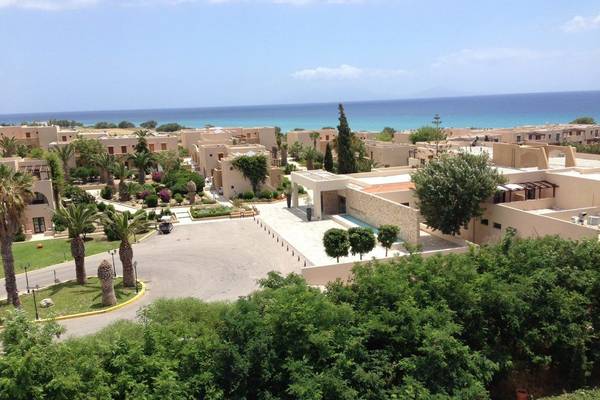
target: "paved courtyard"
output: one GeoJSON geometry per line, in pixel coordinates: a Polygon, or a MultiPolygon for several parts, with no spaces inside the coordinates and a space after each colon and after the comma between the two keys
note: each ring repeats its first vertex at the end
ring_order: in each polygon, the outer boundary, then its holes
{"type": "MultiPolygon", "coordinates": [[[[260,212],[260,217],[273,231],[287,242],[291,243],[308,261],[308,265],[316,266],[323,265],[328,265],[336,263],[336,259],[330,257],[325,253],[322,241],[325,232],[331,228],[348,229],[333,219],[314,220],[309,223],[306,219],[306,215],[303,210],[294,208],[288,209],[285,202],[257,205],[260,212]]],[[[421,242],[424,251],[428,251],[453,248],[459,246],[421,231],[421,242]]],[[[362,259],[385,258],[385,250],[378,242],[376,246],[370,253],[364,255],[362,259]]],[[[360,261],[360,255],[350,255],[340,258],[340,263],[360,261]]],[[[409,254],[403,249],[390,249],[388,256],[400,255],[400,256],[409,254]]]]}
{"type": "MultiPolygon", "coordinates": [[[[266,276],[268,272],[274,270],[286,274],[293,272],[300,273],[301,263],[273,240],[269,240],[267,233],[260,229],[252,219],[220,220],[189,225],[176,225],[171,235],[155,235],[134,246],[134,258],[138,263],[138,276],[147,286],[147,293],[139,301],[112,313],[60,322],[68,329],[67,336],[92,333],[120,318],[133,319],[140,307],[162,297],[171,298],[193,296],[207,301],[224,300],[234,300],[243,295],[247,295],[257,288],[257,280],[266,276]]],[[[46,286],[54,281],[54,270],[61,281],[73,279],[75,274],[73,261],[29,273],[30,285],[46,286]]],[[[95,275],[101,259],[111,259],[107,253],[86,257],[86,268],[89,275],[95,275]]],[[[26,289],[25,278],[21,273],[18,277],[18,285],[21,290],[26,289]]],[[[5,297],[4,283],[0,280],[0,297],[5,297]]],[[[115,258],[119,275],[120,263],[117,254],[115,258]]]]}

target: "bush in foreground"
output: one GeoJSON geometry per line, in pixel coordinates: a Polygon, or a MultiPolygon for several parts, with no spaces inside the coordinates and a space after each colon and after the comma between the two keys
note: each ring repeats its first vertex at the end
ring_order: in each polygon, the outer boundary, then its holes
{"type": "Polygon", "coordinates": [[[310,287],[297,275],[282,277],[273,273],[259,283],[263,289],[230,303],[205,303],[196,299],[159,300],[143,310],[139,323],[119,323],[91,337],[51,344],[56,325],[31,324],[18,315],[8,322],[2,336],[5,354],[0,360],[0,399],[56,398],[283,399],[462,399],[514,398],[514,386],[525,387],[537,396],[595,383],[600,359],[600,345],[597,333],[600,328],[600,243],[593,241],[576,243],[553,238],[519,240],[509,237],[501,244],[462,255],[424,258],[412,256],[387,263],[374,263],[356,267],[353,282],[329,284],[326,293],[310,287]]]}

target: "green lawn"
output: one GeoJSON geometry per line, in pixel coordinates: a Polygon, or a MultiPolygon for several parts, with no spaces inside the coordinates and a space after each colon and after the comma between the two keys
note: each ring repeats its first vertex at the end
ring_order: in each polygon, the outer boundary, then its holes
{"type": "Polygon", "coordinates": [[[600,399],[600,388],[595,390],[579,390],[575,392],[553,397],[547,397],[540,400],[595,400],[600,399]]]}
{"type": "MultiPolygon", "coordinates": [[[[16,273],[20,273],[24,272],[24,265],[31,264],[27,269],[32,270],[67,261],[72,260],[70,247],[70,243],[68,239],[52,239],[48,240],[13,243],[13,252],[15,260],[15,267],[16,273]],[[42,244],[44,248],[37,249],[38,242],[42,244]]],[[[97,238],[85,242],[86,256],[101,253],[119,247],[120,241],[109,242],[104,239],[97,238]]],[[[0,278],[4,278],[4,271],[0,268],[0,278]]],[[[0,267],[3,261],[0,258],[0,267]]]]}
{"type": "MultiPolygon", "coordinates": [[[[38,310],[40,318],[45,318],[99,310],[104,308],[101,303],[101,288],[98,278],[94,277],[90,277],[87,284],[83,286],[78,284],[74,281],[65,282],[42,290],[36,291],[36,299],[38,303],[38,310]],[[49,308],[40,308],[39,303],[42,299],[50,297],[55,305],[49,308]]],[[[122,278],[116,278],[114,287],[117,299],[117,303],[121,303],[133,297],[136,293],[134,288],[124,288],[122,285],[122,278]]],[[[32,294],[21,295],[22,307],[33,320],[35,313],[32,294]]],[[[4,319],[7,312],[14,309],[12,305],[8,305],[5,300],[0,303],[0,322],[4,319]]]]}

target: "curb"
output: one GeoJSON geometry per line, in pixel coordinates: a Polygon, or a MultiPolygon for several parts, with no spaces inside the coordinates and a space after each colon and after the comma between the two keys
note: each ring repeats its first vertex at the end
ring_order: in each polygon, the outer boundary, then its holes
{"type": "Polygon", "coordinates": [[[34,322],[44,322],[64,320],[79,318],[96,315],[102,314],[117,310],[126,306],[132,303],[140,298],[145,294],[146,286],[142,281],[137,281],[141,286],[140,292],[130,299],[122,303],[108,308],[95,311],[91,311],[82,313],[73,314],[49,318],[34,320],[34,322]]]}

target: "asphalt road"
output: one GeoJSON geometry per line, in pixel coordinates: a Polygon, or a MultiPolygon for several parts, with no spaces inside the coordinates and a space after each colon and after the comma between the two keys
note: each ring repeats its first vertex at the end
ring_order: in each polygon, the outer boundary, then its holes
{"type": "MultiPolygon", "coordinates": [[[[67,328],[66,337],[79,336],[95,332],[120,319],[134,319],[138,309],[159,298],[196,297],[207,301],[224,300],[234,300],[257,289],[257,280],[266,276],[269,271],[279,271],[283,273],[300,272],[301,264],[263,230],[259,228],[253,219],[237,220],[219,220],[188,225],[176,226],[170,235],[155,235],[133,246],[134,260],[138,262],[138,278],[146,284],[147,292],[141,299],[117,311],[83,318],[60,321],[67,328]]],[[[75,279],[74,262],[67,262],[28,273],[30,286],[46,286],[54,283],[54,270],[59,281],[75,279]]],[[[103,259],[111,260],[109,254],[105,253],[86,257],[86,270],[91,277],[96,275],[98,266],[103,259]]],[[[24,273],[17,276],[18,289],[24,290],[26,286],[24,273]]],[[[6,297],[3,278],[0,282],[0,297],[6,297]]],[[[117,273],[121,275],[121,264],[116,254],[117,273]]]]}

